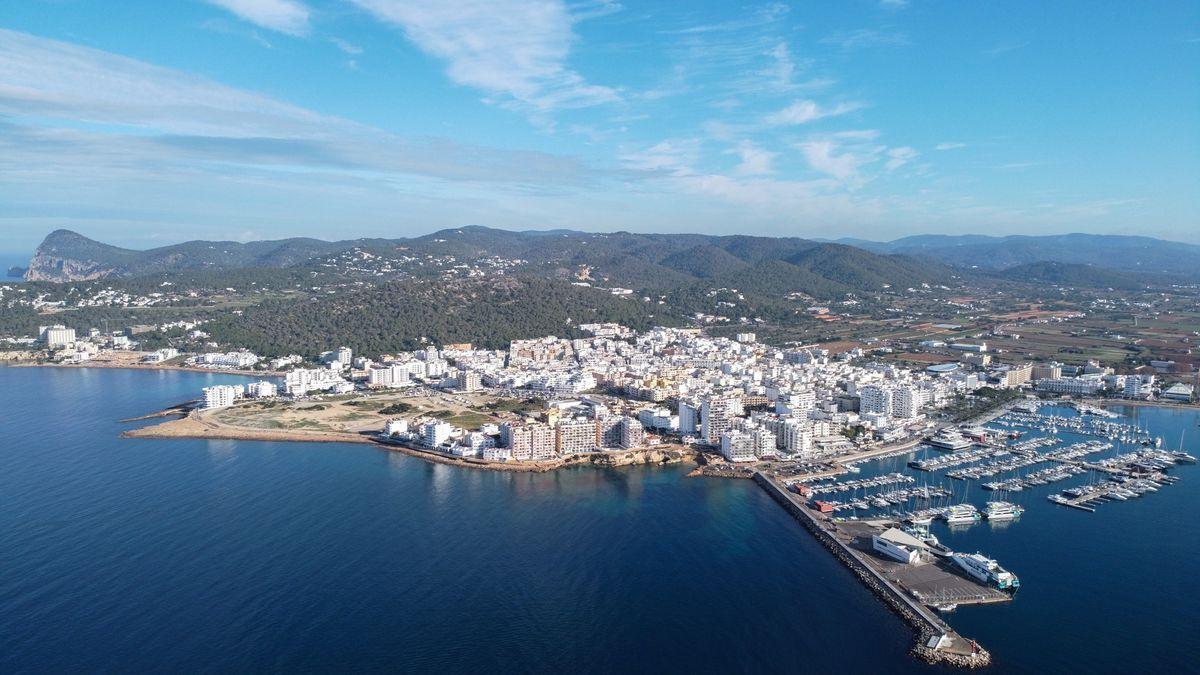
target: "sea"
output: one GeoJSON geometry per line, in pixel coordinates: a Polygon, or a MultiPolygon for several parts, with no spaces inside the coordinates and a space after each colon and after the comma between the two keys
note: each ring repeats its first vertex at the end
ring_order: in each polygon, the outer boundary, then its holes
{"type": "MultiPolygon", "coordinates": [[[[137,671],[443,672],[929,672],[908,655],[912,633],[756,485],[746,480],[686,477],[690,466],[573,469],[543,474],[491,472],[433,464],[369,445],[199,440],[122,439],[119,432],[137,424],[120,421],[196,397],[201,387],[244,379],[218,374],[110,369],[0,367],[0,672],[137,671]]],[[[1104,505],[1091,514],[1051,505],[1040,488],[1015,496],[1028,510],[1015,524],[934,531],[954,549],[984,551],[1020,576],[1022,588],[1009,605],[958,609],[948,620],[992,651],[995,672],[1067,672],[1196,671],[1199,637],[1200,468],[1179,467],[1180,483],[1137,500],[1104,505]]],[[[1137,407],[1134,418],[1169,440],[1200,433],[1195,412],[1137,407]]],[[[904,469],[908,457],[864,465],[862,475],[904,469]]]]}

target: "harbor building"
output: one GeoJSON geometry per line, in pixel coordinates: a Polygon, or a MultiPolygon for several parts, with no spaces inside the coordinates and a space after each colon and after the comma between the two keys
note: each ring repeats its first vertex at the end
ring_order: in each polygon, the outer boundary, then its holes
{"type": "Polygon", "coordinates": [[[892,527],[881,533],[872,535],[872,546],[874,550],[890,558],[906,564],[914,564],[920,561],[920,552],[929,548],[925,543],[913,536],[899,529],[892,527]]]}

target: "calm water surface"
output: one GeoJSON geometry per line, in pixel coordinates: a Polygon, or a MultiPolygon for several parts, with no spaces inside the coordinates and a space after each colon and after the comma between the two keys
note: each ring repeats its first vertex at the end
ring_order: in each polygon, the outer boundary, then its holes
{"type": "MultiPolygon", "coordinates": [[[[581,469],[534,475],[473,471],[431,464],[368,446],[224,441],[119,439],[120,420],[193,397],[202,386],[238,378],[193,373],[0,367],[0,671],[321,671],[844,672],[925,671],[906,656],[911,634],[755,485],[747,481],[685,478],[686,468],[581,469]]],[[[984,551],[1021,576],[1022,590],[1008,606],[959,609],[950,621],[993,651],[997,672],[1196,672],[1199,655],[1200,467],[1180,467],[1181,483],[1138,500],[1103,505],[1095,515],[1054,506],[1044,496],[1084,478],[1015,494],[1028,511],[1016,524],[934,530],[953,549],[984,551]]],[[[1200,434],[1195,413],[1141,407],[1128,412],[1174,445],[1183,430],[1193,442],[1200,434]]],[[[862,475],[905,468],[905,456],[866,466],[862,475]]],[[[965,498],[979,505],[989,496],[974,483],[965,498]]]]}
{"type": "Polygon", "coordinates": [[[917,671],[921,667],[905,658],[911,634],[757,487],[748,481],[687,479],[685,468],[582,469],[535,475],[462,470],[358,445],[179,440],[119,439],[120,420],[193,397],[201,386],[237,378],[193,373],[0,367],[0,671],[287,671],[612,672],[917,671]]]}

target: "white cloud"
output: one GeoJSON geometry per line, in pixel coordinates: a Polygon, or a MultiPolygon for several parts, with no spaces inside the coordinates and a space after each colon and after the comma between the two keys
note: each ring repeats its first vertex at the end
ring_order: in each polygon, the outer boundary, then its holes
{"type": "Polygon", "coordinates": [[[753,176],[766,175],[774,173],[772,163],[777,154],[759,147],[750,141],[742,141],[734,151],[740,158],[740,162],[735,169],[736,174],[747,176],[753,176]]]}
{"type": "Polygon", "coordinates": [[[863,104],[852,102],[841,102],[831,108],[823,107],[815,101],[810,99],[801,99],[780,110],[767,116],[767,123],[775,126],[794,125],[804,124],[825,118],[839,116],[860,109],[863,104]]]}
{"type": "Polygon", "coordinates": [[[820,40],[822,44],[834,45],[848,51],[873,47],[887,46],[898,47],[907,46],[911,44],[907,34],[874,29],[856,29],[856,30],[836,32],[820,40]]]}
{"type": "Polygon", "coordinates": [[[966,147],[966,143],[958,142],[942,142],[935,145],[935,150],[940,151],[945,151],[959,149],[966,147]]]}
{"type": "Polygon", "coordinates": [[[839,146],[832,140],[814,140],[801,143],[799,147],[809,165],[816,171],[829,175],[841,181],[848,181],[857,177],[858,168],[865,160],[849,152],[838,154],[839,146]]]}
{"type": "Polygon", "coordinates": [[[358,55],[363,53],[363,49],[360,47],[343,39],[336,37],[332,37],[328,40],[344,53],[352,55],[358,55]]]}
{"type": "Polygon", "coordinates": [[[309,31],[309,9],[303,4],[294,0],[206,0],[210,3],[226,9],[244,20],[268,29],[296,36],[306,35],[309,31]]]}
{"type": "Polygon", "coordinates": [[[905,146],[888,149],[886,153],[888,158],[885,164],[885,170],[892,171],[898,169],[911,161],[917,157],[919,153],[913,148],[905,146]]]}
{"type": "Polygon", "coordinates": [[[614,89],[588,83],[583,76],[568,67],[567,60],[574,37],[572,16],[564,3],[558,0],[443,0],[431,3],[416,3],[399,0],[352,0],[381,21],[403,28],[406,36],[423,51],[446,62],[448,76],[456,83],[482,90],[501,103],[513,103],[536,112],[589,106],[618,100],[619,96],[614,89]]]}
{"type": "Polygon", "coordinates": [[[98,50],[0,29],[0,118],[1,164],[8,171],[29,167],[81,175],[86,171],[99,176],[111,168],[132,172],[169,168],[183,172],[212,172],[253,170],[362,172],[505,184],[567,185],[592,180],[598,175],[575,158],[538,152],[506,150],[467,145],[436,138],[407,138],[373,127],[322,114],[263,95],[223,85],[207,79],[98,50]]]}
{"type": "Polygon", "coordinates": [[[662,172],[677,176],[694,174],[692,166],[698,162],[700,147],[700,141],[696,139],[684,139],[682,140],[665,140],[647,149],[625,152],[620,156],[626,166],[637,171],[662,172]]]}

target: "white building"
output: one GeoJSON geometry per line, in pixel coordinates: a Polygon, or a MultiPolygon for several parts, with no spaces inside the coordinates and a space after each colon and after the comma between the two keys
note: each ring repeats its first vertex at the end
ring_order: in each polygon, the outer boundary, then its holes
{"type": "Polygon", "coordinates": [[[302,396],[312,391],[322,391],[337,390],[340,385],[350,385],[352,390],[352,385],[344,380],[338,372],[327,368],[316,368],[312,369],[295,369],[286,373],[285,378],[285,391],[288,395],[297,396],[302,396]]]}
{"type": "Polygon", "coordinates": [[[39,336],[41,341],[45,343],[47,347],[52,348],[64,347],[74,343],[76,340],[76,331],[72,328],[68,328],[63,325],[53,325],[39,327],[39,336]]]}
{"type": "Polygon", "coordinates": [[[705,399],[701,408],[701,427],[700,434],[709,444],[716,445],[721,442],[722,434],[732,428],[733,420],[741,416],[743,412],[742,397],[738,394],[725,394],[721,395],[715,395],[705,399]]]}
{"type": "Polygon", "coordinates": [[[240,385],[215,385],[203,389],[204,400],[206,409],[212,409],[228,407],[233,405],[237,399],[241,397],[243,392],[243,387],[240,385]]]}
{"type": "Polygon", "coordinates": [[[681,435],[694,435],[698,433],[699,425],[699,408],[694,402],[681,400],[678,405],[678,428],[681,435]]]}
{"type": "Polygon", "coordinates": [[[459,375],[459,389],[465,392],[475,392],[482,388],[482,379],[480,373],[476,371],[467,369],[462,371],[459,375]]]}
{"type": "Polygon", "coordinates": [[[866,385],[858,389],[860,400],[860,414],[873,414],[885,416],[892,414],[893,400],[893,393],[890,387],[882,385],[866,385]]]}
{"type": "Polygon", "coordinates": [[[421,440],[422,444],[427,447],[434,448],[439,447],[449,439],[453,428],[449,423],[442,421],[431,421],[420,426],[421,440]]]}
{"type": "Polygon", "coordinates": [[[720,452],[729,462],[751,462],[757,460],[756,447],[756,439],[754,435],[743,431],[727,431],[720,436],[720,452]]]}
{"type": "Polygon", "coordinates": [[[242,350],[223,353],[209,353],[201,354],[195,357],[196,364],[221,368],[249,368],[259,362],[259,357],[251,352],[242,350]]]}
{"type": "Polygon", "coordinates": [[[268,398],[275,397],[278,393],[278,386],[269,381],[263,380],[247,385],[246,390],[247,396],[254,398],[268,398]]]}
{"type": "Polygon", "coordinates": [[[634,418],[630,417],[622,417],[620,424],[620,447],[627,449],[645,445],[645,429],[641,422],[634,418]]]}
{"type": "Polygon", "coordinates": [[[385,423],[383,432],[385,436],[396,436],[409,433],[409,424],[407,420],[401,419],[389,419],[385,423]]]}
{"type": "Polygon", "coordinates": [[[562,419],[557,426],[557,450],[560,455],[569,455],[581,453],[593,452],[597,446],[596,422],[585,418],[562,419]]]}

